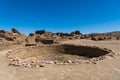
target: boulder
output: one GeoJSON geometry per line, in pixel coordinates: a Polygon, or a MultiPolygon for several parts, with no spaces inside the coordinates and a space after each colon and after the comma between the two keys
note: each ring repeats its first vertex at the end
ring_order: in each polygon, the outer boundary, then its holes
{"type": "Polygon", "coordinates": [[[12,33],[13,36],[18,36],[18,33],[12,33]]]}
{"type": "Polygon", "coordinates": [[[26,43],[35,44],[35,36],[29,36],[25,39],[26,43]]]}
{"type": "Polygon", "coordinates": [[[105,40],[104,37],[99,37],[98,40],[105,40]]]}
{"type": "Polygon", "coordinates": [[[30,33],[29,36],[34,36],[34,33],[30,33]]]}
{"type": "Polygon", "coordinates": [[[12,28],[12,32],[15,33],[21,34],[20,33],[20,32],[14,28],[12,28]]]}
{"type": "Polygon", "coordinates": [[[75,31],[74,34],[76,34],[81,35],[80,31],[75,31]]]}
{"type": "Polygon", "coordinates": [[[25,46],[36,46],[38,44],[25,44],[25,46]]]}
{"type": "Polygon", "coordinates": [[[41,42],[41,38],[37,37],[35,38],[35,42],[38,42],[36,43],[41,42]]]}
{"type": "Polygon", "coordinates": [[[15,38],[13,37],[6,37],[5,39],[8,41],[15,41],[15,38]]]}
{"type": "Polygon", "coordinates": [[[5,35],[5,31],[4,30],[0,30],[0,33],[4,33],[5,35]]]}
{"type": "Polygon", "coordinates": [[[1,38],[5,37],[5,34],[4,33],[0,33],[0,37],[3,37],[1,38]]]}
{"type": "Polygon", "coordinates": [[[53,44],[54,42],[54,40],[41,40],[41,43],[46,44],[53,44]]]}
{"type": "Polygon", "coordinates": [[[83,35],[79,32],[81,31],[76,30],[78,31],[71,32],[70,34],[71,34],[74,35],[72,34],[79,35],[83,35]]]}
{"type": "Polygon", "coordinates": [[[5,31],[4,30],[0,30],[0,37],[5,37],[5,31]]]}
{"type": "Polygon", "coordinates": [[[45,30],[39,30],[34,32],[36,33],[34,34],[39,34],[40,35],[45,33],[45,30]]]}
{"type": "Polygon", "coordinates": [[[98,41],[98,36],[93,36],[92,38],[91,36],[91,40],[98,41]]]}
{"type": "Polygon", "coordinates": [[[73,35],[66,33],[57,33],[55,34],[61,37],[66,36],[73,36],[73,35]]]}
{"type": "Polygon", "coordinates": [[[111,39],[112,40],[117,40],[117,37],[112,36],[111,39]]]}
{"type": "Polygon", "coordinates": [[[51,32],[45,32],[45,35],[50,36],[54,33],[51,32]]]}

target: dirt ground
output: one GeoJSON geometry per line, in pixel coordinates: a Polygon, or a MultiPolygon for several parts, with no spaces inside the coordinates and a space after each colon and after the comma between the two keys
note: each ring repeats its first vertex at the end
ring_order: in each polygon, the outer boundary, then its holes
{"type": "Polygon", "coordinates": [[[8,66],[9,63],[5,56],[8,51],[8,49],[6,50],[1,50],[0,53],[0,80],[120,80],[120,55],[119,57],[120,51],[120,41],[99,41],[81,40],[73,40],[68,41],[61,42],[61,44],[69,43],[68,44],[84,45],[97,46],[107,48],[115,52],[116,56],[112,58],[110,57],[108,57],[105,59],[97,62],[97,64],[85,64],[63,65],[59,65],[51,64],[44,67],[38,68],[30,68],[20,67],[8,66]]]}

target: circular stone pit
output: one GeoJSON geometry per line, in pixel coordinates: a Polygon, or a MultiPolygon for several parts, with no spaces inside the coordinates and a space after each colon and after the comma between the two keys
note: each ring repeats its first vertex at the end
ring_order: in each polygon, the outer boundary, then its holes
{"type": "Polygon", "coordinates": [[[33,67],[44,67],[45,64],[75,64],[88,63],[92,63],[96,64],[96,61],[101,60],[102,60],[106,57],[104,56],[112,56],[114,55],[112,51],[105,48],[101,48],[93,46],[84,46],[78,45],[80,46],[76,45],[62,44],[60,45],[46,45],[42,46],[28,47],[23,48],[15,50],[9,51],[7,55],[7,59],[8,58],[11,60],[10,65],[18,66],[33,67]]]}

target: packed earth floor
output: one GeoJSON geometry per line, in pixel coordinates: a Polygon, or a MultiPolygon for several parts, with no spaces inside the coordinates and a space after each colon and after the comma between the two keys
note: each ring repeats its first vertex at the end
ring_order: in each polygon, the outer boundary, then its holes
{"type": "Polygon", "coordinates": [[[120,80],[120,55],[119,57],[120,51],[120,43],[119,39],[118,41],[96,41],[86,40],[82,39],[84,40],[73,40],[63,41],[59,44],[70,44],[88,46],[94,46],[104,48],[106,48],[113,51],[115,56],[113,57],[111,57],[109,56],[102,60],[97,61],[96,64],[90,63],[77,64],[61,65],[51,64],[47,65],[44,67],[27,67],[13,66],[9,65],[9,59],[7,58],[6,57],[7,54],[10,49],[11,48],[2,48],[0,52],[0,80],[120,80]]]}

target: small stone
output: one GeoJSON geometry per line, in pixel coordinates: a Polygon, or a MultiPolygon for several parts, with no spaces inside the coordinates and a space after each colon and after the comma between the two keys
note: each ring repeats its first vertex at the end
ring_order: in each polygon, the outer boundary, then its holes
{"type": "Polygon", "coordinates": [[[49,64],[54,64],[54,61],[49,61],[49,64]]]}
{"type": "Polygon", "coordinates": [[[70,63],[63,63],[63,65],[68,65],[70,63]]]}
{"type": "Polygon", "coordinates": [[[65,63],[59,62],[55,63],[58,65],[63,65],[65,63]]]}
{"type": "Polygon", "coordinates": [[[35,67],[37,68],[41,66],[37,65],[35,67]]]}
{"type": "Polygon", "coordinates": [[[49,64],[49,61],[42,61],[42,63],[47,64],[49,64]]]}
{"type": "Polygon", "coordinates": [[[107,59],[112,59],[112,57],[110,56],[106,56],[107,59]]]}
{"type": "Polygon", "coordinates": [[[77,63],[82,63],[82,60],[77,60],[77,63]]]}
{"type": "Polygon", "coordinates": [[[23,67],[24,66],[28,64],[26,62],[22,62],[23,67]]]}
{"type": "Polygon", "coordinates": [[[8,51],[8,55],[9,54],[13,51],[8,51]]]}
{"type": "Polygon", "coordinates": [[[23,65],[26,67],[33,67],[29,64],[25,64],[27,65],[23,65]]]}
{"type": "Polygon", "coordinates": [[[67,61],[70,65],[72,62],[71,60],[67,60],[67,61]]]}
{"type": "Polygon", "coordinates": [[[14,61],[9,64],[10,65],[16,66],[20,66],[22,65],[17,62],[19,61],[14,61]]]}
{"type": "Polygon", "coordinates": [[[97,63],[93,61],[92,63],[94,64],[98,64],[97,63]]]}
{"type": "Polygon", "coordinates": [[[81,63],[75,62],[77,63],[73,63],[77,65],[81,63]]]}
{"type": "Polygon", "coordinates": [[[96,61],[96,58],[92,58],[92,61],[96,61]]]}
{"type": "Polygon", "coordinates": [[[45,67],[45,64],[40,64],[39,67],[45,67]]]}

